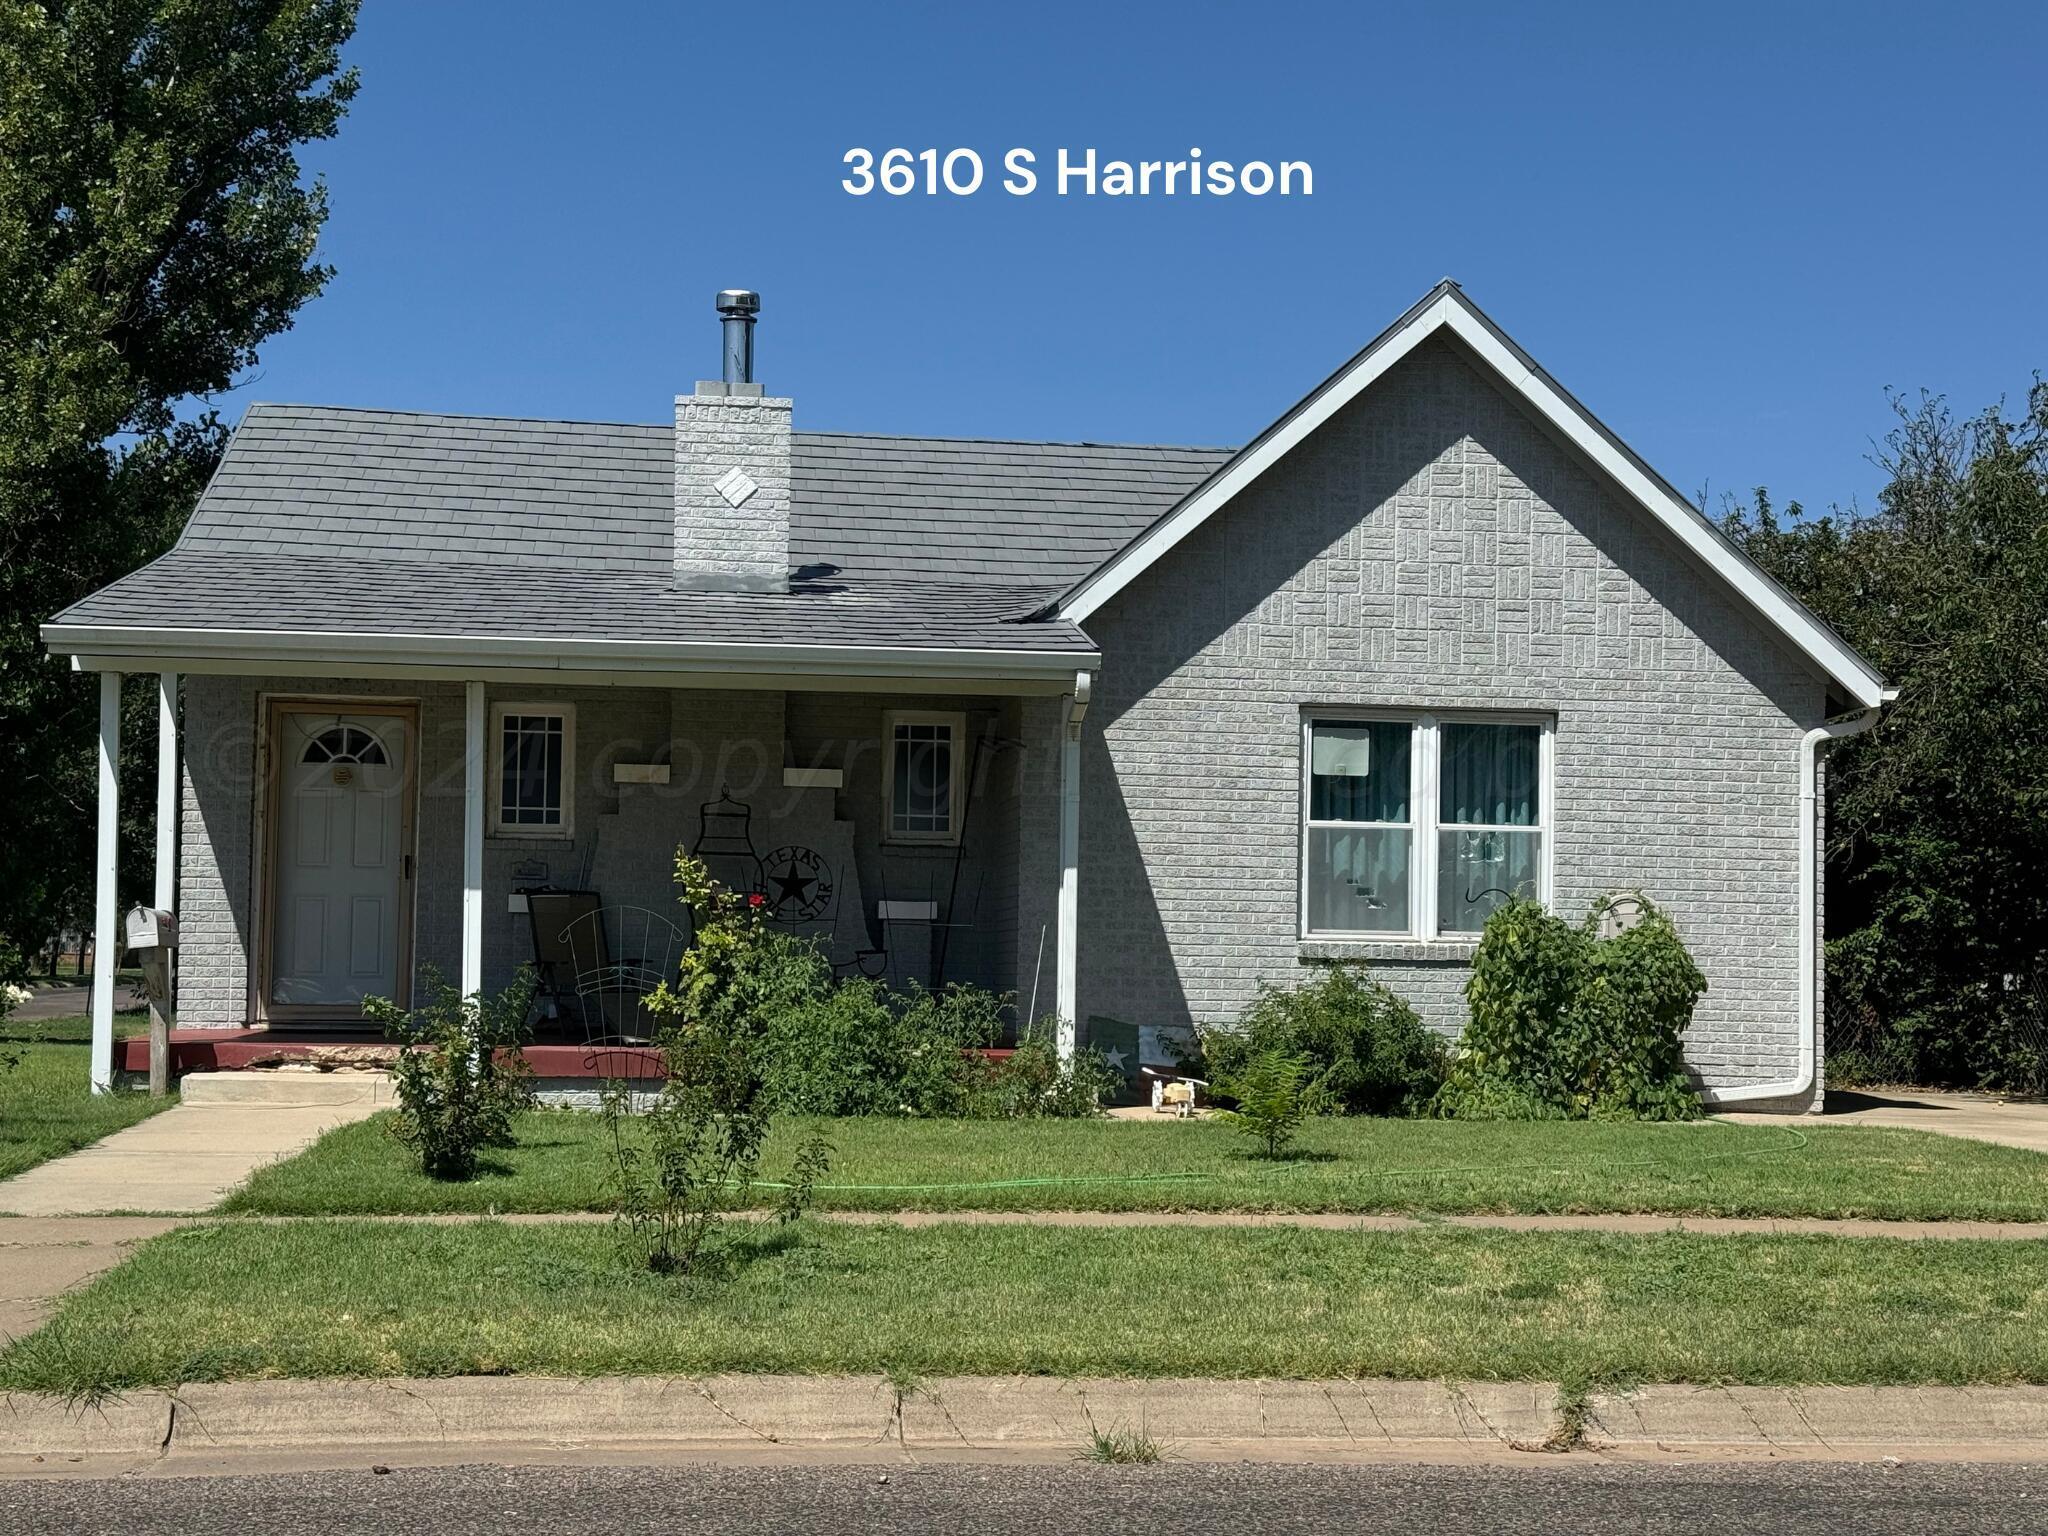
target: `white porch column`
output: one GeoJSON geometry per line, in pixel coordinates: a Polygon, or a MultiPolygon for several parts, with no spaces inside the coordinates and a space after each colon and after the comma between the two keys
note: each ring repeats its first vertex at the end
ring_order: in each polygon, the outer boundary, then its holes
{"type": "Polygon", "coordinates": [[[465,999],[482,991],[483,853],[485,812],[486,716],[484,683],[472,680],[465,684],[465,785],[463,849],[463,892],[461,945],[460,990],[465,999]]]}
{"type": "Polygon", "coordinates": [[[159,704],[156,806],[155,878],[154,907],[174,912],[178,863],[180,798],[177,722],[179,674],[168,672],[159,674],[159,704]]]}
{"type": "MultiPolygon", "coordinates": [[[[154,908],[175,914],[179,842],[180,792],[177,725],[178,673],[159,673],[154,908]]],[[[174,950],[165,955],[163,997],[151,996],[149,1083],[152,1097],[162,1097],[168,1092],[170,1069],[168,1035],[175,1006],[176,954],[174,950]]]]}
{"type": "Polygon", "coordinates": [[[92,1093],[111,1092],[115,974],[120,952],[118,897],[118,773],[121,715],[121,674],[103,671],[100,675],[100,713],[98,747],[98,813],[96,841],[94,947],[89,1076],[92,1093]]]}
{"type": "Polygon", "coordinates": [[[1060,848],[1061,870],[1057,912],[1056,1003],[1059,1057],[1069,1063],[1076,1054],[1078,1002],[1078,871],[1080,832],[1081,731],[1090,698],[1093,674],[1083,671],[1076,674],[1074,692],[1063,700],[1060,778],[1060,848]]]}

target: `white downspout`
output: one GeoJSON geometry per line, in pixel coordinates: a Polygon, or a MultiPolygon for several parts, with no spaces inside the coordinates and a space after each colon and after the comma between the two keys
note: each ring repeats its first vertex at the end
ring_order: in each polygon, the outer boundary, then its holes
{"type": "Polygon", "coordinates": [[[1059,839],[1061,870],[1057,912],[1056,989],[1057,1049],[1062,1063],[1073,1061],[1077,1050],[1078,975],[1078,871],[1080,824],[1081,734],[1092,691],[1093,673],[1078,671],[1072,693],[1063,702],[1060,773],[1059,839]]]}
{"type": "Polygon", "coordinates": [[[1702,1098],[1709,1105],[1798,1097],[1811,1091],[1817,1070],[1818,930],[1818,808],[1817,785],[1820,745],[1864,733],[1876,724],[1886,706],[1897,697],[1897,689],[1883,691],[1880,703],[1850,717],[1807,731],[1802,740],[1800,752],[1798,935],[1798,1069],[1791,1079],[1703,1091],[1702,1098]]]}

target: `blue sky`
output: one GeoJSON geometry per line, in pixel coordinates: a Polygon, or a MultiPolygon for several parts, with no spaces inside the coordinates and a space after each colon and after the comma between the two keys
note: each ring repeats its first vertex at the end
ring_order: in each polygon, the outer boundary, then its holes
{"type": "Polygon", "coordinates": [[[1245,441],[1446,273],[1680,488],[1867,504],[1880,478],[1866,456],[1888,421],[1885,387],[1943,392],[1967,410],[2022,392],[2048,360],[2048,205],[2037,188],[2048,7],[1536,5],[740,5],[368,0],[350,56],[363,88],[338,140],[307,153],[333,199],[322,253],[339,275],[223,407],[264,399],[632,421],[664,420],[675,393],[717,369],[714,291],[738,284],[763,291],[759,374],[810,429],[1188,443],[1245,441]],[[1009,197],[996,184],[1011,146],[1133,159],[1308,160],[1312,198],[1009,197]],[[990,175],[974,197],[848,197],[840,156],[854,146],[978,149],[990,175]]]}

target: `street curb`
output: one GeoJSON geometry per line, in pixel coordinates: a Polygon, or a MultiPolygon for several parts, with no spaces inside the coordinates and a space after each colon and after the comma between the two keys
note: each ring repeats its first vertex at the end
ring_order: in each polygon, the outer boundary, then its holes
{"type": "Polygon", "coordinates": [[[419,1459],[473,1452],[472,1459],[515,1460],[524,1455],[698,1454],[771,1459],[817,1453],[968,1459],[1080,1454],[1094,1434],[1121,1431],[1194,1459],[1224,1447],[1244,1459],[1345,1460],[1426,1456],[1460,1460],[1573,1449],[1625,1456],[1648,1454],[1818,1457],[1943,1454],[2048,1460],[2048,1387],[1796,1388],[1657,1386],[1590,1396],[1577,1414],[1566,1413],[1558,1386],[1548,1383],[1155,1379],[722,1375],[572,1379],[501,1377],[205,1383],[139,1391],[88,1404],[26,1393],[0,1397],[0,1458],[10,1467],[33,1461],[121,1458],[131,1462],[257,1456],[419,1459]]]}
{"type": "Polygon", "coordinates": [[[1761,1449],[1793,1454],[1849,1450],[1908,1451],[1927,1446],[1980,1446],[2031,1450],[2048,1460],[2048,1388],[2033,1386],[1816,1387],[1796,1388],[1660,1385],[1624,1393],[1591,1395],[1585,1410],[1585,1440],[1590,1446],[1676,1450],[1761,1449]]]}

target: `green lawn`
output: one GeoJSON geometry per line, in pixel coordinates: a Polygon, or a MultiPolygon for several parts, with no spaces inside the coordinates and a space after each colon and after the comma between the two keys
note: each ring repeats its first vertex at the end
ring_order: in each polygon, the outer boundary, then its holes
{"type": "MultiPolygon", "coordinates": [[[[1495,1212],[1657,1212],[1706,1215],[2032,1220],[2048,1218],[2048,1156],[1917,1132],[1847,1127],[1541,1123],[1497,1124],[1355,1119],[1313,1121],[1299,1138],[1304,1159],[1277,1164],[1247,1157],[1243,1138],[1218,1124],[1043,1121],[958,1122],[862,1119],[825,1124],[836,1151],[831,1172],[817,1190],[822,1209],[997,1209],[1495,1212]]],[[[586,1113],[546,1110],[521,1118],[518,1147],[491,1154],[485,1174],[469,1184],[439,1184],[418,1175],[380,1117],[333,1131],[305,1153],[261,1172],[223,1209],[289,1215],[468,1211],[555,1212],[605,1209],[610,1155],[601,1119],[586,1113]]],[[[771,1144],[765,1172],[779,1169],[799,1127],[786,1125],[771,1144]]]]}
{"type": "Polygon", "coordinates": [[[1871,1383],[2048,1381],[2048,1244],[2015,1242],[1478,1233],[1451,1229],[1376,1235],[1283,1229],[852,1228],[820,1223],[758,1230],[758,1251],[725,1283],[655,1277],[625,1260],[609,1226],[336,1222],[220,1223],[172,1232],[61,1305],[53,1322],[0,1355],[0,1388],[86,1393],[195,1379],[513,1373],[584,1375],[737,1371],[1270,1376],[1871,1383]]]}
{"type": "MultiPolygon", "coordinates": [[[[19,1053],[20,1059],[11,1069],[0,1065],[0,1178],[8,1177],[127,1127],[176,1102],[175,1096],[153,1101],[145,1093],[121,1092],[95,1097],[88,1090],[88,1021],[81,1016],[39,1021],[0,1020],[0,1056],[19,1053]]],[[[147,1014],[117,1016],[117,1034],[147,1028],[147,1014]]]]}

